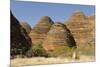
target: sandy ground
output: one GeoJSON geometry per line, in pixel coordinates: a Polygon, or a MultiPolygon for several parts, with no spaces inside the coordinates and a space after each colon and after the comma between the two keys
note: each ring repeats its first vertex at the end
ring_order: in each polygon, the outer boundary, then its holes
{"type": "Polygon", "coordinates": [[[33,65],[37,65],[50,64],[61,64],[68,63],[72,63],[76,62],[74,63],[79,62],[91,62],[95,61],[95,57],[93,56],[81,56],[80,59],[76,60],[75,59],[63,58],[47,58],[41,57],[27,58],[18,58],[11,60],[11,67],[18,67],[22,66],[20,67],[25,66],[27,66],[30,65],[28,66],[33,65]]]}

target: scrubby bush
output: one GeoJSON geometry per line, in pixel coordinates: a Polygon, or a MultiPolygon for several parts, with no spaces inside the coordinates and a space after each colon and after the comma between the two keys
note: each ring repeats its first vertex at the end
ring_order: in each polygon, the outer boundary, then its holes
{"type": "Polygon", "coordinates": [[[33,49],[34,55],[35,56],[37,56],[35,57],[40,56],[41,58],[41,56],[45,57],[49,56],[48,55],[45,50],[42,46],[41,44],[33,44],[32,51],[33,49]]]}

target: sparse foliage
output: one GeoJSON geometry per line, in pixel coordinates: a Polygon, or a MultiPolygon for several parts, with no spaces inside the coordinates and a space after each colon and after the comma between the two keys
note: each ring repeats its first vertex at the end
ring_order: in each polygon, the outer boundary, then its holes
{"type": "Polygon", "coordinates": [[[47,57],[48,55],[44,49],[41,44],[33,44],[32,51],[33,49],[34,55],[35,56],[42,56],[47,57]]]}

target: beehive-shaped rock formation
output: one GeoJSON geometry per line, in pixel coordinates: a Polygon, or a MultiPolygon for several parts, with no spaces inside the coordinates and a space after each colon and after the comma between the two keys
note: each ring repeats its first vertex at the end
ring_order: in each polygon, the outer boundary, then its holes
{"type": "Polygon", "coordinates": [[[11,18],[11,33],[10,31],[11,37],[11,57],[17,55],[21,55],[19,54],[24,55],[25,55],[27,51],[31,48],[32,43],[30,38],[23,27],[21,26],[19,22],[12,14],[12,12],[10,18],[11,16],[10,20],[11,18]]]}
{"type": "Polygon", "coordinates": [[[26,22],[22,21],[20,23],[23,28],[25,29],[28,34],[29,34],[31,30],[31,26],[26,22]]]}
{"type": "Polygon", "coordinates": [[[65,23],[66,25],[67,23],[68,29],[70,27],[71,28],[75,28],[73,27],[77,28],[79,28],[83,27],[81,28],[86,27],[83,25],[87,24],[87,18],[84,14],[83,12],[78,11],[74,12],[71,16],[65,23]]]}
{"type": "MultiPolygon", "coordinates": [[[[65,24],[71,31],[71,32],[73,35],[77,44],[77,46],[81,47],[82,46],[86,46],[87,45],[89,40],[91,36],[90,36],[92,29],[96,29],[94,27],[94,16],[89,16],[91,17],[85,16],[86,15],[82,12],[78,11],[73,14],[72,15],[68,20],[68,21],[65,22],[65,24]]],[[[94,31],[91,33],[96,33],[94,31]]]]}
{"type": "Polygon", "coordinates": [[[47,36],[44,41],[43,44],[43,46],[47,52],[55,50],[60,47],[64,46],[65,47],[75,47],[76,45],[75,41],[72,35],[67,27],[63,24],[59,22],[58,22],[54,24],[53,24],[50,30],[47,35],[47,36]]]}
{"type": "Polygon", "coordinates": [[[46,16],[45,16],[43,17],[42,17],[38,23],[37,22],[37,26],[36,24],[35,26],[30,33],[31,34],[29,34],[32,40],[32,43],[35,44],[42,44],[43,41],[46,36],[47,32],[49,31],[51,27],[54,22],[52,21],[50,17],[46,16]]]}

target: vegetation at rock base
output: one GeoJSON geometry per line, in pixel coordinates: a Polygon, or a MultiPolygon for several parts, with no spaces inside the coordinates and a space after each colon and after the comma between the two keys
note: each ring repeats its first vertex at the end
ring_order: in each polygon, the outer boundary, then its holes
{"type": "Polygon", "coordinates": [[[48,56],[48,55],[45,50],[42,46],[41,44],[33,44],[32,48],[34,55],[34,56],[41,57],[39,56],[44,57],[42,56],[46,57],[48,56]]]}

